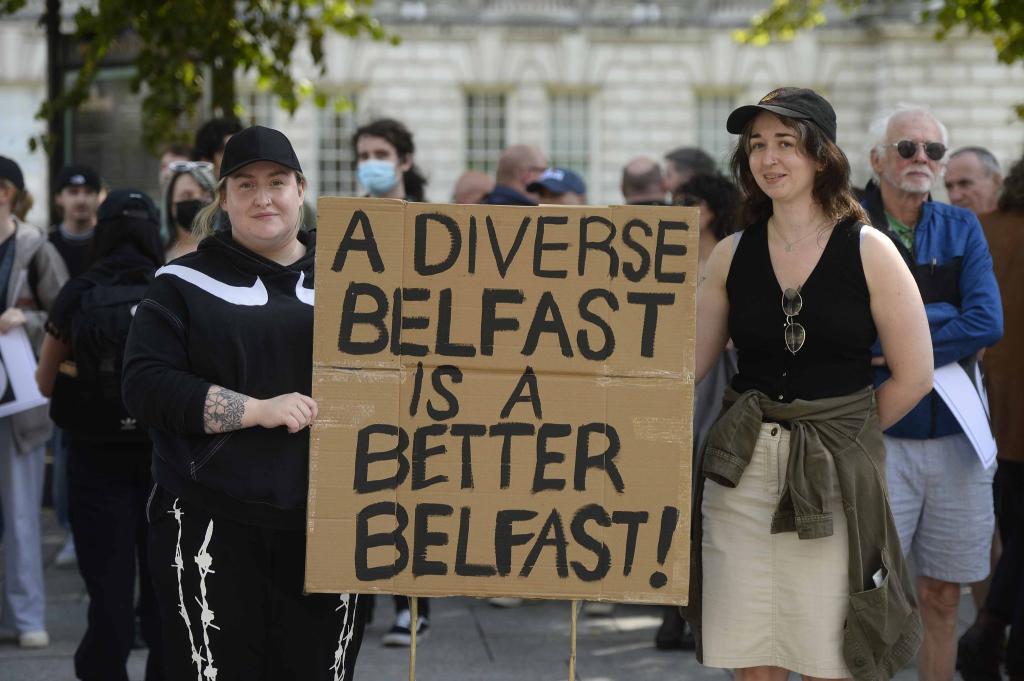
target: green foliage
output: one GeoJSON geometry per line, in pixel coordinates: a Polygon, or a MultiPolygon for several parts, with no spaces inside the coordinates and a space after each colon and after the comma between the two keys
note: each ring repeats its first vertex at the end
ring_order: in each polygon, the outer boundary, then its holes
{"type": "Polygon", "coordinates": [[[8,14],[12,14],[18,11],[24,7],[26,3],[26,0],[0,0],[0,16],[8,14]]]}
{"type": "MultiPolygon", "coordinates": [[[[234,86],[235,75],[253,73],[261,91],[272,93],[283,108],[292,114],[304,99],[311,99],[323,107],[331,98],[310,81],[295,77],[291,61],[298,48],[306,49],[315,74],[325,75],[325,40],[331,32],[397,42],[368,12],[373,0],[97,0],[80,8],[75,17],[75,35],[83,65],[74,82],[60,98],[45,102],[36,116],[45,120],[84,103],[104,57],[126,39],[138,45],[132,91],[142,91],[143,142],[152,152],[170,141],[185,141],[185,128],[197,119],[205,90],[211,93],[214,110],[239,113],[234,86]]],[[[26,0],[0,0],[0,15],[16,11],[26,0]]]]}
{"type": "Polygon", "coordinates": [[[770,8],[752,18],[750,28],[734,31],[734,38],[739,42],[763,47],[773,40],[789,41],[793,39],[798,31],[812,29],[827,22],[822,10],[826,0],[774,0],[770,8]]]}
{"type": "MultiPolygon", "coordinates": [[[[980,32],[990,37],[1001,61],[1010,64],[1024,59],[1024,0],[917,0],[923,19],[934,19],[937,25],[936,39],[945,39],[952,30],[961,27],[966,28],[968,32],[980,32]]],[[[791,40],[796,32],[822,25],[826,20],[823,10],[826,0],[773,0],[771,7],[753,18],[750,28],[735,32],[734,37],[742,44],[764,45],[774,40],[791,40]]],[[[845,13],[851,14],[862,6],[862,0],[833,0],[845,13]]]]}
{"type": "MultiPolygon", "coordinates": [[[[944,40],[954,29],[963,28],[969,33],[981,33],[990,37],[1000,61],[1007,64],[1013,64],[1024,60],[1024,0],[917,0],[922,19],[936,21],[935,39],[944,40]]],[[[773,0],[771,7],[752,18],[750,28],[734,32],[734,37],[739,43],[762,46],[776,40],[791,40],[798,31],[811,29],[827,22],[823,10],[826,0],[773,0]]],[[[833,0],[845,13],[851,14],[862,6],[862,0],[833,0]]],[[[1015,107],[1018,117],[1024,120],[1024,103],[1015,107]]]]}
{"type": "Polygon", "coordinates": [[[930,13],[941,26],[936,37],[945,38],[951,30],[960,25],[964,25],[972,32],[977,31],[990,36],[996,49],[999,60],[1010,65],[1024,58],[1024,0],[945,0],[939,9],[930,13]]]}

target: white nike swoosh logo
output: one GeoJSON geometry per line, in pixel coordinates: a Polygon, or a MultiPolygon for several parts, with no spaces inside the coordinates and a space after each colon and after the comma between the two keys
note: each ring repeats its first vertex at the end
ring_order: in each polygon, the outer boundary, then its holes
{"type": "Polygon", "coordinates": [[[303,287],[304,277],[304,272],[300,272],[300,276],[296,285],[295,294],[298,300],[310,306],[314,305],[314,296],[315,292],[314,289],[308,289],[303,287]]]}
{"type": "Polygon", "coordinates": [[[261,279],[257,276],[254,284],[248,287],[228,285],[192,268],[172,264],[164,266],[157,270],[156,276],[167,275],[175,276],[228,303],[241,306],[261,306],[268,303],[268,293],[261,279]]]}

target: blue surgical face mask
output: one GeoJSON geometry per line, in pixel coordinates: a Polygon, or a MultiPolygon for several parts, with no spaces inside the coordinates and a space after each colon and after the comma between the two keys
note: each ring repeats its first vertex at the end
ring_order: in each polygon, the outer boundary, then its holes
{"type": "Polygon", "coordinates": [[[399,179],[397,174],[395,165],[390,161],[375,159],[369,159],[358,163],[357,177],[360,184],[373,196],[382,196],[391,191],[396,185],[399,179]]]}

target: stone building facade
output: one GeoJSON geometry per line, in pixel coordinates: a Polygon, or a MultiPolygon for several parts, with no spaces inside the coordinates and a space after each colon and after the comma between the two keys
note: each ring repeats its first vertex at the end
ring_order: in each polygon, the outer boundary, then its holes
{"type": "MultiPolygon", "coordinates": [[[[618,189],[620,168],[634,154],[660,157],[674,146],[698,144],[725,161],[732,139],[724,130],[725,115],[737,104],[749,102],[780,85],[810,86],[827,95],[838,111],[840,144],[850,157],[858,183],[868,179],[869,123],[874,116],[902,102],[930,105],[949,128],[952,146],[982,145],[1008,164],[1024,153],[1024,127],[1013,111],[1024,99],[1024,67],[998,64],[991,42],[983,36],[957,35],[939,43],[932,27],[918,22],[911,9],[922,4],[867,2],[856,18],[837,17],[825,28],[801,34],[792,42],[760,47],[740,46],[731,34],[769,3],[752,1],[630,2],[619,0],[470,0],[404,1],[379,0],[373,11],[402,39],[401,46],[335,37],[327,45],[328,74],[319,86],[350,99],[353,109],[342,112],[305,105],[291,118],[243,77],[240,87],[247,120],[281,127],[292,139],[316,193],[345,195],[356,193],[349,138],[356,125],[382,115],[402,119],[416,135],[417,162],[429,179],[428,198],[446,202],[456,177],[468,166],[492,170],[501,147],[520,141],[540,145],[555,164],[570,166],[586,176],[592,203],[621,201],[618,189]]],[[[34,190],[43,186],[43,161],[24,152],[24,139],[40,127],[31,117],[45,91],[45,49],[41,30],[26,18],[0,22],[0,92],[6,105],[0,128],[0,152],[21,160],[34,190]]],[[[131,111],[138,104],[124,92],[110,106],[132,126],[131,111]]],[[[312,71],[302,61],[294,65],[297,72],[312,71]]]]}

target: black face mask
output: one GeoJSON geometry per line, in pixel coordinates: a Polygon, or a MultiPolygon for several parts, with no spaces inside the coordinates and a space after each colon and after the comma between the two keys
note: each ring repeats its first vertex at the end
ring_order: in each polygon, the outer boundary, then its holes
{"type": "Polygon", "coordinates": [[[174,207],[177,224],[186,230],[190,230],[194,220],[199,211],[209,203],[199,200],[186,200],[174,203],[174,207]]]}

